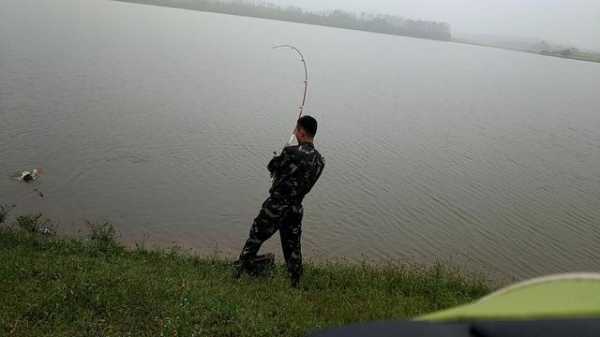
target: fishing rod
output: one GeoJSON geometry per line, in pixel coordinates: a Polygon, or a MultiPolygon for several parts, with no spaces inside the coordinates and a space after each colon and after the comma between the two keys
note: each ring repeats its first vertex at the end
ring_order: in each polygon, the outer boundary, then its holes
{"type": "MultiPolygon", "coordinates": [[[[304,85],[304,90],[300,106],[299,105],[297,120],[302,116],[307,96],[308,86],[308,69],[306,61],[303,54],[299,49],[292,45],[278,45],[273,47],[273,49],[288,48],[293,50],[300,56],[300,60],[303,64],[305,76],[304,85]]],[[[291,145],[294,139],[294,133],[292,129],[292,134],[289,140],[286,145],[287,146],[291,145]]]]}

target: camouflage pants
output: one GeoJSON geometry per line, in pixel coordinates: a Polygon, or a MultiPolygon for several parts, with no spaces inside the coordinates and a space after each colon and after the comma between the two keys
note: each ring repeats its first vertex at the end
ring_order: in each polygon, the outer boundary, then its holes
{"type": "Polygon", "coordinates": [[[303,209],[302,205],[291,205],[285,202],[271,198],[268,198],[263,204],[260,213],[255,219],[252,226],[247,240],[240,256],[239,261],[247,265],[255,258],[262,244],[267,240],[279,229],[282,247],[288,271],[293,279],[299,279],[303,272],[301,248],[301,223],[303,215],[303,209]]]}

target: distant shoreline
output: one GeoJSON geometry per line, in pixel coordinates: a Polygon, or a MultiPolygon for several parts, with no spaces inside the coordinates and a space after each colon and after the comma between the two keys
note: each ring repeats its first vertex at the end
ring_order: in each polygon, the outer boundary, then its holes
{"type": "Polygon", "coordinates": [[[537,55],[554,57],[573,60],[587,62],[600,63],[600,54],[582,53],[577,54],[569,56],[561,55],[560,52],[556,52],[546,51],[538,52],[531,50],[515,48],[510,48],[502,46],[493,45],[493,44],[480,43],[463,39],[453,39],[451,42],[482,47],[499,49],[517,52],[527,53],[537,55]]]}
{"type": "Polygon", "coordinates": [[[250,17],[277,21],[297,23],[344,29],[399,36],[414,38],[457,43],[485,47],[528,53],[543,56],[547,56],[586,62],[600,63],[600,54],[575,51],[577,52],[561,51],[543,51],[539,52],[532,50],[513,48],[509,48],[505,46],[500,46],[489,43],[476,42],[460,38],[453,38],[449,32],[447,36],[438,38],[431,36],[419,36],[419,34],[405,34],[382,31],[371,29],[362,29],[357,27],[320,23],[307,22],[299,20],[292,20],[288,18],[280,17],[276,17],[273,15],[253,15],[238,13],[226,10],[213,10],[193,8],[193,6],[185,6],[184,4],[172,3],[164,3],[159,0],[114,0],[112,1],[163,7],[174,8],[213,13],[246,17],[250,17]]]}
{"type": "Polygon", "coordinates": [[[295,7],[288,7],[284,8],[268,4],[256,5],[241,3],[225,3],[217,1],[177,2],[164,2],[164,0],[112,0],[119,2],[174,8],[230,15],[304,24],[361,31],[441,41],[452,41],[452,37],[449,24],[442,22],[438,22],[422,20],[414,20],[388,15],[368,15],[357,17],[353,13],[337,10],[327,14],[321,14],[303,10],[295,7]]]}

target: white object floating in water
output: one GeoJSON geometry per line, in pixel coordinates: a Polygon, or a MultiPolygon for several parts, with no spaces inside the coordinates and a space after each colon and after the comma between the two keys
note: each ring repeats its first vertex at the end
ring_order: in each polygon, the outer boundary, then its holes
{"type": "Polygon", "coordinates": [[[20,177],[19,180],[26,182],[30,182],[38,178],[39,176],[39,171],[36,169],[31,170],[33,171],[24,171],[22,172],[20,177]]]}

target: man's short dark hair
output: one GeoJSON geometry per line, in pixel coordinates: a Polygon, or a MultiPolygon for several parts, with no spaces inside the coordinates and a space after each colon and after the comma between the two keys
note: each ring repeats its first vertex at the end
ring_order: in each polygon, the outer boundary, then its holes
{"type": "Polygon", "coordinates": [[[297,127],[298,127],[304,130],[309,136],[313,137],[316,135],[317,129],[317,121],[313,117],[306,115],[301,117],[300,117],[297,122],[297,127]]]}

